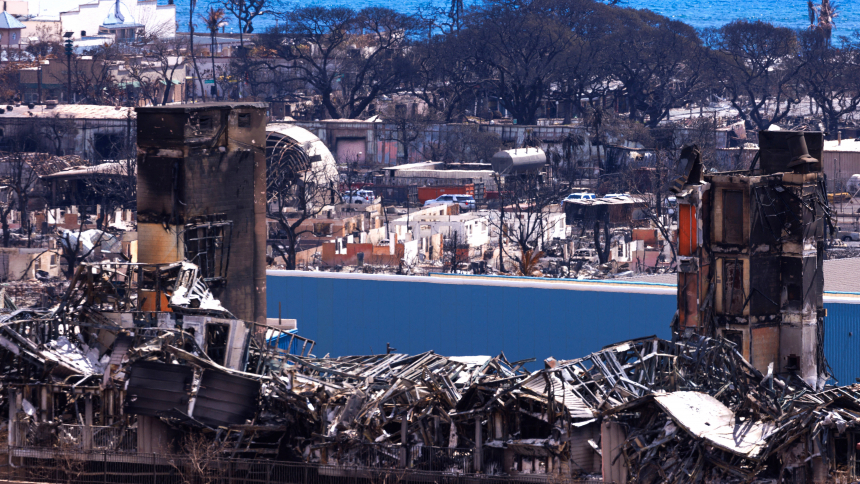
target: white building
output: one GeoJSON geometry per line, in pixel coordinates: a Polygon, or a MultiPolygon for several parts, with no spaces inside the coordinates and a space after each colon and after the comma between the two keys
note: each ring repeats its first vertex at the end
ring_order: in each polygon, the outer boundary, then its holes
{"type": "MultiPolygon", "coordinates": [[[[537,248],[541,250],[555,239],[566,239],[567,226],[565,214],[557,212],[546,212],[539,214],[527,212],[517,213],[506,210],[504,224],[507,228],[509,235],[527,232],[532,234],[528,241],[537,244],[537,248]],[[524,223],[524,229],[519,227],[524,223]]],[[[492,236],[494,240],[498,237],[499,217],[499,211],[494,210],[489,212],[488,216],[494,229],[492,236]]]]}
{"type": "Polygon", "coordinates": [[[7,1],[6,8],[18,15],[26,27],[23,37],[29,41],[47,40],[41,37],[61,36],[67,32],[72,32],[72,39],[78,42],[88,37],[103,36],[119,41],[132,40],[141,35],[156,35],[160,37],[173,37],[176,32],[176,7],[172,2],[160,6],[156,0],[33,0],[21,1],[7,1]],[[22,11],[26,3],[26,14],[22,11]]]}
{"type": "Polygon", "coordinates": [[[483,246],[489,242],[489,221],[486,216],[476,213],[470,213],[454,215],[447,215],[448,206],[439,204],[420,210],[398,218],[390,222],[392,229],[397,235],[397,240],[414,240],[429,239],[435,235],[440,235],[445,238],[451,237],[455,232],[462,243],[474,248],[483,246]]]}

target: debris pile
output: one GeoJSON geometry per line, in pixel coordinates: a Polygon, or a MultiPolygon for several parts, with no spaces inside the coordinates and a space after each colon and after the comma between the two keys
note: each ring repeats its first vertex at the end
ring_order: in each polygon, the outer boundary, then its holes
{"type": "Polygon", "coordinates": [[[576,360],[545,359],[543,370],[530,371],[523,366],[535,360],[510,362],[503,353],[497,356],[448,357],[429,352],[416,355],[393,353],[333,358],[312,356],[314,342],[278,328],[238,320],[215,299],[193,263],[183,262],[156,265],[106,262],[80,265],[59,304],[49,309],[19,309],[6,298],[0,326],[0,359],[3,363],[3,404],[11,407],[10,440],[19,446],[76,446],[126,452],[180,452],[175,435],[200,434],[223,456],[300,461],[347,467],[409,468],[460,474],[591,476],[604,472],[604,480],[647,482],[749,482],[758,478],[788,478],[810,472],[820,476],[850,475],[854,459],[854,430],[860,420],[860,386],[813,388],[795,375],[763,374],[744,359],[731,341],[694,336],[674,342],[651,337],[620,343],[576,360]]]}
{"type": "Polygon", "coordinates": [[[23,307],[35,307],[48,308],[56,304],[61,298],[68,287],[68,281],[59,278],[47,277],[42,277],[37,271],[37,279],[31,280],[10,281],[3,283],[0,289],[5,295],[1,300],[9,299],[9,303],[2,306],[2,308],[23,307]]]}
{"type": "Polygon", "coordinates": [[[652,338],[631,341],[612,346],[582,359],[559,363],[558,370],[571,385],[570,391],[580,398],[602,418],[604,427],[623,428],[622,437],[613,439],[612,431],[601,433],[612,442],[603,441],[604,472],[610,472],[607,466],[637,482],[750,482],[757,478],[791,478],[795,473],[804,474],[809,461],[818,475],[853,474],[847,463],[854,460],[854,430],[860,423],[860,385],[833,387],[817,392],[796,375],[784,378],[759,372],[739,354],[733,344],[725,340],[695,337],[685,342],[670,342],[652,338]]]}
{"type": "MultiPolygon", "coordinates": [[[[295,365],[291,374],[293,383],[292,394],[309,401],[313,420],[320,422],[322,432],[313,438],[310,446],[300,450],[309,460],[374,465],[380,462],[360,462],[365,456],[366,444],[390,444],[461,449],[475,448],[474,418],[483,418],[497,407],[512,403],[519,382],[528,375],[521,367],[524,362],[508,363],[503,354],[497,357],[445,357],[429,352],[413,356],[398,354],[330,359],[312,359],[290,356],[295,365]]],[[[531,395],[536,406],[546,406],[546,399],[538,393],[531,395]]],[[[399,457],[395,454],[391,463],[396,465],[399,457]]]]}

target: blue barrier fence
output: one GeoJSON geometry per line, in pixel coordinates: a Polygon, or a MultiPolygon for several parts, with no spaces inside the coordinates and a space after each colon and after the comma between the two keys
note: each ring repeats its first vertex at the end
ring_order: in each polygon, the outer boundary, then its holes
{"type": "MultiPolygon", "coordinates": [[[[653,335],[667,339],[671,338],[669,327],[676,308],[676,286],[669,284],[609,282],[585,282],[496,276],[420,277],[281,271],[270,271],[267,280],[268,317],[277,318],[279,301],[283,318],[297,319],[299,334],[317,341],[315,352],[319,357],[327,353],[332,356],[379,353],[385,352],[387,342],[399,352],[415,354],[429,350],[445,355],[496,355],[503,351],[509,361],[537,358],[527,369],[541,368],[543,358],[569,359],[582,357],[607,345],[629,339],[653,335]]],[[[843,384],[854,383],[860,371],[860,298],[852,294],[829,293],[824,297],[828,315],[825,328],[825,352],[836,377],[843,384]]]]}

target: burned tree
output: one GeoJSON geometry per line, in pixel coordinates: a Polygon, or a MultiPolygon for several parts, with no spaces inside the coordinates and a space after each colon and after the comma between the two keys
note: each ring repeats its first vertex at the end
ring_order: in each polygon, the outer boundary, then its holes
{"type": "Polygon", "coordinates": [[[174,85],[174,77],[183,61],[176,54],[187,48],[187,43],[183,37],[176,36],[172,39],[166,39],[155,36],[143,38],[140,42],[145,49],[144,55],[129,60],[126,64],[129,73],[129,77],[140,85],[140,93],[153,105],[166,105],[170,100],[174,85]]]}
{"type": "Polygon", "coordinates": [[[463,264],[468,264],[470,260],[469,253],[469,245],[464,241],[464,237],[458,231],[454,230],[443,240],[442,254],[443,272],[457,272],[463,264]]]}
{"type": "Polygon", "coordinates": [[[564,69],[565,54],[573,45],[574,35],[555,12],[553,2],[536,1],[524,3],[488,2],[464,19],[464,27],[460,34],[471,37],[471,42],[464,42],[470,68],[485,76],[486,81],[498,95],[500,102],[519,124],[536,124],[540,108],[553,83],[557,81],[564,69]]]}
{"type": "MultiPolygon", "coordinates": [[[[560,191],[555,184],[542,184],[540,176],[536,173],[507,176],[499,189],[500,215],[490,223],[500,232],[500,260],[506,256],[515,261],[520,272],[533,271],[532,258],[542,249],[563,216],[551,209],[558,206],[560,191]],[[514,243],[515,249],[507,248],[502,241],[506,237],[514,243]]],[[[504,266],[500,264],[500,271],[504,266]]]]}
{"type": "Polygon", "coordinates": [[[307,220],[317,217],[329,206],[339,202],[337,174],[332,168],[324,164],[319,156],[309,156],[309,147],[303,146],[289,138],[275,133],[269,133],[266,143],[267,165],[267,217],[276,220],[279,234],[287,239],[282,249],[278,243],[273,246],[283,259],[288,270],[296,269],[296,255],[299,242],[303,235],[313,232],[312,228],[304,224],[307,220]]]}
{"type": "Polygon", "coordinates": [[[447,125],[439,134],[423,142],[423,154],[424,159],[448,162],[477,163],[488,163],[494,154],[503,149],[503,143],[500,137],[495,132],[483,132],[471,126],[463,125],[447,125]]]}
{"type": "Polygon", "coordinates": [[[549,152],[550,159],[557,177],[561,179],[563,174],[570,186],[574,186],[576,182],[584,177],[581,172],[584,167],[580,166],[583,156],[581,154],[586,146],[587,140],[585,135],[580,132],[574,131],[570,131],[562,140],[560,150],[549,152]]]}
{"type": "Polygon", "coordinates": [[[821,42],[820,31],[802,31],[798,34],[801,58],[805,60],[803,68],[799,71],[799,75],[809,96],[821,110],[826,131],[832,134],[838,132],[840,121],[857,111],[860,106],[860,92],[856,80],[860,74],[860,66],[857,62],[860,51],[860,41],[855,37],[841,37],[839,46],[821,42]]]}
{"type": "Polygon", "coordinates": [[[105,232],[100,230],[94,240],[88,242],[84,240],[84,233],[89,217],[85,207],[81,206],[79,216],[79,225],[77,231],[65,230],[61,233],[57,235],[57,251],[64,267],[63,273],[67,279],[71,279],[79,265],[93,255],[100,246],[108,237],[105,232]]]}
{"type": "Polygon", "coordinates": [[[609,51],[607,63],[610,70],[623,86],[623,93],[629,100],[629,118],[644,123],[654,128],[669,115],[670,109],[689,101],[704,82],[704,77],[707,72],[704,51],[695,29],[681,22],[671,20],[647,10],[621,9],[614,17],[613,33],[609,39],[613,46],[609,51]]]}
{"type": "Polygon", "coordinates": [[[394,93],[400,89],[408,64],[405,55],[408,40],[418,23],[412,17],[384,8],[367,8],[360,11],[344,8],[304,7],[281,15],[279,25],[259,37],[258,46],[270,52],[267,67],[274,71],[285,71],[288,77],[307,85],[319,95],[326,114],[332,118],[355,118],[361,116],[371,103],[383,95],[394,93]]]}
{"type": "Polygon", "coordinates": [[[719,83],[725,91],[732,106],[745,121],[762,130],[786,118],[802,96],[799,92],[798,74],[806,60],[798,56],[799,48],[796,33],[789,28],[776,26],[762,21],[751,22],[744,20],[737,20],[718,29],[706,32],[706,42],[711,49],[711,61],[719,83]]]}
{"type": "Polygon", "coordinates": [[[136,176],[137,166],[136,140],[131,128],[133,121],[131,110],[126,119],[128,129],[124,136],[112,141],[109,147],[104,147],[101,154],[93,147],[90,162],[85,179],[86,186],[92,193],[93,197],[101,207],[102,211],[97,221],[97,228],[101,229],[107,217],[118,209],[136,210],[137,188],[137,180],[136,176]],[[111,160],[102,158],[102,154],[112,154],[111,160]]]}
{"type": "Polygon", "coordinates": [[[223,471],[219,469],[227,443],[216,439],[209,439],[198,430],[184,434],[181,440],[181,453],[186,459],[169,462],[185,483],[211,484],[219,481],[219,477],[223,471]]]}
{"type": "Polygon", "coordinates": [[[13,208],[20,211],[22,233],[27,235],[29,247],[29,236],[32,230],[29,218],[29,205],[31,194],[40,179],[34,167],[46,162],[51,156],[43,153],[26,153],[19,149],[0,155],[0,188],[7,190],[6,197],[7,201],[0,215],[5,215],[0,222],[3,228],[3,245],[8,247],[10,234],[8,216],[13,208]]]}
{"type": "Polygon", "coordinates": [[[101,229],[106,222],[106,218],[119,209],[135,209],[136,205],[136,158],[133,154],[112,162],[99,164],[86,168],[91,172],[86,179],[86,185],[92,192],[96,200],[98,200],[102,210],[97,221],[97,227],[101,229]]]}
{"type": "Polygon", "coordinates": [[[11,191],[6,187],[0,187],[4,189],[2,194],[0,193],[0,214],[0,227],[2,227],[2,238],[4,247],[9,247],[10,243],[10,223],[9,219],[12,213],[17,208],[17,201],[15,197],[11,195],[11,191]]]}
{"type": "Polygon", "coordinates": [[[217,82],[217,73],[215,60],[216,46],[216,36],[220,27],[225,24],[225,12],[223,8],[215,8],[210,6],[206,16],[200,16],[210,34],[210,55],[212,68],[211,75],[213,84],[211,94],[213,98],[218,99],[217,82]]]}
{"type": "Polygon", "coordinates": [[[432,121],[425,116],[418,113],[413,109],[408,109],[406,104],[395,104],[392,109],[387,109],[383,114],[385,121],[394,126],[395,130],[387,131],[382,140],[397,142],[397,158],[403,163],[410,163],[414,153],[418,151],[418,147],[425,138],[432,121]]]}
{"type": "Polygon", "coordinates": [[[469,65],[467,56],[468,50],[463,47],[468,40],[452,35],[437,35],[416,44],[409,51],[410,68],[411,74],[406,80],[412,93],[427,104],[428,108],[438,117],[448,123],[454,122],[459,115],[467,110],[475,101],[480,79],[469,65]]]}
{"type": "Polygon", "coordinates": [[[254,32],[253,21],[257,16],[265,13],[264,9],[266,2],[265,0],[227,0],[224,4],[225,9],[232,14],[237,20],[239,28],[240,42],[240,49],[244,51],[244,34],[250,34],[254,32]]]}
{"type": "Polygon", "coordinates": [[[12,137],[10,151],[42,152],[62,156],[74,146],[74,140],[79,131],[75,119],[69,116],[63,116],[56,113],[49,116],[34,117],[23,119],[16,136],[12,137]]]}

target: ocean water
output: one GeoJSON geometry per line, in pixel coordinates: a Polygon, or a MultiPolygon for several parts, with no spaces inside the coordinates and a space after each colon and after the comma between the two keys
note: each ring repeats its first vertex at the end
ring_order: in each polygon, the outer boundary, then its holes
{"type": "MultiPolygon", "coordinates": [[[[800,29],[808,27],[808,19],[807,0],[622,0],[621,6],[639,9],[649,9],[665,16],[685,22],[697,28],[718,27],[735,19],[762,20],[787,27],[800,29]]],[[[370,6],[382,6],[405,12],[414,12],[423,6],[432,5],[442,7],[448,5],[449,1],[439,0],[352,0],[342,2],[323,0],[306,0],[298,2],[286,0],[270,1],[268,8],[277,11],[284,11],[301,6],[313,5],[328,6],[348,6],[355,9],[359,9],[370,6]]],[[[838,14],[834,36],[849,36],[860,29],[860,0],[837,0],[831,3],[836,4],[838,14]]],[[[176,0],[177,8],[177,20],[182,31],[188,31],[188,10],[189,0],[176,0]]],[[[276,22],[272,15],[256,18],[253,24],[256,32],[261,32],[276,22]]],[[[201,13],[211,5],[218,7],[224,2],[198,0],[197,11],[201,13]]],[[[232,24],[225,29],[229,32],[238,32],[234,18],[232,24]]],[[[195,20],[196,30],[202,27],[201,21],[195,20]]],[[[466,5],[471,1],[465,0],[466,5]]]]}

